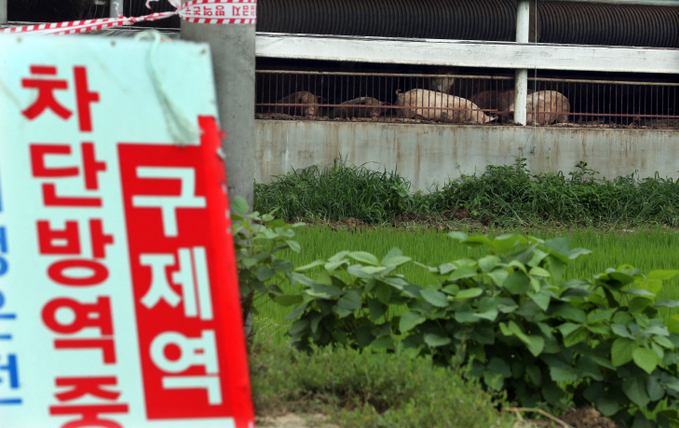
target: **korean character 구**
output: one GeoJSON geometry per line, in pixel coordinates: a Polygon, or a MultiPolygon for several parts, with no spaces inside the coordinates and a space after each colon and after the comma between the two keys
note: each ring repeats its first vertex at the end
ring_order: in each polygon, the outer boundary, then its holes
{"type": "MultiPolygon", "coordinates": [[[[72,116],[72,112],[58,102],[54,92],[57,90],[64,91],[68,89],[70,83],[65,79],[57,79],[57,68],[53,66],[34,65],[29,67],[32,78],[22,78],[22,88],[37,89],[38,93],[35,101],[29,107],[22,111],[23,115],[30,120],[34,120],[44,113],[48,109],[66,121],[72,116]]],[[[89,91],[87,79],[87,69],[82,66],[75,66],[72,71],[75,84],[75,90],[76,106],[78,111],[79,129],[83,132],[92,132],[92,122],[90,104],[99,101],[99,93],[89,91]]]]}
{"type": "Polygon", "coordinates": [[[178,332],[172,331],[167,331],[156,336],[151,344],[150,353],[153,363],[163,372],[173,374],[162,378],[162,385],[164,389],[204,389],[207,393],[207,400],[210,405],[222,405],[222,396],[214,330],[202,330],[201,336],[197,338],[189,338],[178,332]],[[172,360],[167,357],[165,350],[170,344],[180,349],[180,357],[172,360]],[[206,375],[174,375],[187,371],[190,367],[202,367],[206,375]]]}
{"type": "Polygon", "coordinates": [[[213,311],[205,247],[194,247],[192,248],[178,248],[176,259],[174,254],[150,254],[146,253],[140,255],[140,264],[151,268],[151,283],[147,292],[141,299],[142,304],[150,310],[163,300],[172,307],[176,307],[183,299],[184,315],[188,318],[200,316],[202,320],[213,320],[213,311]],[[166,267],[177,265],[177,270],[172,273],[172,282],[181,286],[181,297],[177,294],[168,280],[166,273],[166,267]]]}
{"type": "MultiPolygon", "coordinates": [[[[99,190],[98,174],[106,170],[106,163],[95,159],[94,143],[84,141],[81,145],[81,153],[82,171],[78,165],[64,167],[48,166],[47,158],[68,156],[70,161],[72,147],[68,144],[31,144],[30,149],[31,154],[32,174],[34,178],[43,178],[62,179],[68,177],[76,177],[82,175],[86,192],[99,190]]],[[[94,196],[61,196],[57,194],[56,183],[42,183],[43,201],[46,206],[69,206],[98,207],[102,206],[101,198],[94,196]]]]}
{"type": "Polygon", "coordinates": [[[87,328],[99,330],[100,337],[72,338],[66,339],[62,338],[53,340],[55,349],[98,349],[102,351],[103,361],[106,365],[116,363],[115,347],[114,343],[110,301],[110,297],[98,296],[96,303],[82,303],[69,298],[57,298],[47,302],[42,311],[42,320],[47,327],[54,332],[63,335],[72,335],[78,333],[87,328]],[[63,323],[57,318],[56,312],[63,309],[69,309],[73,315],[71,323],[63,323]]]}
{"type": "MultiPolygon", "coordinates": [[[[104,232],[102,219],[89,219],[88,223],[92,255],[95,259],[70,259],[62,260],[52,263],[48,269],[48,277],[60,285],[73,286],[94,286],[100,284],[108,278],[109,272],[107,267],[96,259],[102,259],[106,256],[105,247],[114,243],[113,236],[104,232]],[[68,269],[79,268],[83,271],[88,271],[89,275],[76,277],[67,275],[68,269]]],[[[81,255],[82,253],[79,223],[73,220],[65,222],[63,228],[55,228],[49,220],[38,220],[37,226],[40,255],[81,255]]]]}
{"type": "Polygon", "coordinates": [[[55,379],[55,386],[70,389],[53,394],[60,403],[76,400],[87,395],[105,402],[107,404],[67,405],[50,406],[50,414],[58,416],[63,415],[81,415],[80,419],[67,422],[61,428],[95,427],[122,428],[121,424],[113,420],[101,418],[99,414],[122,413],[129,413],[129,405],[122,403],[109,403],[117,401],[122,393],[109,389],[117,384],[117,378],[112,376],[100,377],[89,377],[63,377],[55,379]]]}

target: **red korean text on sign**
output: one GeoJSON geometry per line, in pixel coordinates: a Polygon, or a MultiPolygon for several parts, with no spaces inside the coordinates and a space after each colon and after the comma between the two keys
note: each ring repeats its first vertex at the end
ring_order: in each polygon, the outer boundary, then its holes
{"type": "Polygon", "coordinates": [[[226,200],[222,189],[225,184],[221,162],[217,162],[215,141],[219,141],[215,120],[211,118],[200,118],[203,134],[201,146],[177,147],[170,145],[119,144],[119,154],[124,200],[147,415],[149,419],[227,417],[235,417],[237,427],[246,427],[252,419],[242,325],[240,317],[234,255],[225,253],[224,247],[230,245],[231,236],[226,234],[226,200]]]}

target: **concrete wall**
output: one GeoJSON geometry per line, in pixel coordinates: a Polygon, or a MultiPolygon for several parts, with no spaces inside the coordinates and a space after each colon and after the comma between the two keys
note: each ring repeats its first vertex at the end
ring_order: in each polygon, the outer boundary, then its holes
{"type": "Polygon", "coordinates": [[[517,157],[526,158],[528,166],[533,173],[556,171],[571,172],[581,160],[608,178],[638,172],[640,177],[653,177],[657,172],[662,177],[679,177],[679,132],[675,130],[576,128],[558,127],[541,128],[511,126],[433,125],[392,123],[344,122],[299,120],[257,120],[255,144],[255,181],[269,183],[271,176],[321,163],[332,164],[333,159],[341,155],[354,164],[364,164],[371,169],[397,171],[412,182],[412,190],[426,190],[464,174],[482,173],[488,164],[501,165],[514,163],[517,157]]]}

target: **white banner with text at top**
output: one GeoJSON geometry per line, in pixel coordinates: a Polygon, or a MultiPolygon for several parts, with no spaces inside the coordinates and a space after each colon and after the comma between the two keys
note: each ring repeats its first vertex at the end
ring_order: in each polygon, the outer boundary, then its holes
{"type": "Polygon", "coordinates": [[[204,44],[107,39],[85,36],[52,38],[0,35],[0,178],[0,424],[1,428],[158,427],[251,428],[254,424],[229,211],[209,47],[204,44]]]}

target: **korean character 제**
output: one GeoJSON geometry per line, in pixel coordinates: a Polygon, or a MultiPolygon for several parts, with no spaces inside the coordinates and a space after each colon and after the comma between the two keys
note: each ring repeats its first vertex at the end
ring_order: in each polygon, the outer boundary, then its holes
{"type": "Polygon", "coordinates": [[[85,195],[69,196],[58,194],[56,181],[71,177],[82,177],[86,194],[99,190],[98,174],[107,170],[106,163],[97,160],[95,155],[94,144],[90,142],[85,142],[80,145],[81,156],[77,158],[71,154],[73,148],[71,144],[31,144],[30,148],[32,172],[32,177],[42,179],[49,178],[51,182],[42,183],[43,202],[45,206],[67,206],[98,207],[102,206],[101,198],[95,195],[85,195]],[[50,161],[64,161],[64,156],[69,163],[69,166],[60,166],[50,165],[50,161]]]}
{"type": "Polygon", "coordinates": [[[168,375],[162,376],[162,388],[169,390],[201,389],[206,391],[208,404],[212,406],[221,405],[223,401],[214,330],[202,330],[200,337],[190,338],[177,331],[167,331],[157,335],[151,343],[150,352],[151,358],[156,367],[168,375]],[[169,359],[166,353],[166,348],[170,346],[177,347],[181,353],[177,359],[169,359]],[[181,374],[196,366],[206,374],[196,375],[181,374]]]}
{"type": "Polygon", "coordinates": [[[31,77],[21,79],[22,87],[31,90],[37,90],[37,95],[33,103],[21,112],[28,120],[36,120],[48,110],[62,119],[67,121],[74,113],[59,102],[55,92],[74,89],[75,103],[78,112],[79,130],[83,132],[89,132],[93,130],[91,110],[90,104],[99,101],[99,92],[90,92],[88,85],[86,68],[82,66],[73,66],[73,74],[74,88],[69,86],[69,81],[65,78],[57,78],[57,67],[45,65],[32,65],[29,69],[31,77]]]}
{"type": "Polygon", "coordinates": [[[141,303],[148,309],[153,309],[161,300],[174,308],[182,301],[184,310],[184,317],[191,318],[199,316],[203,320],[213,320],[213,311],[205,247],[193,247],[191,248],[179,248],[176,256],[172,254],[153,254],[145,253],[140,255],[140,264],[151,268],[151,280],[148,290],[141,299],[141,303]],[[171,266],[177,266],[177,270],[171,274],[172,282],[181,286],[181,298],[168,280],[167,268],[171,266]]]}
{"type": "Polygon", "coordinates": [[[86,329],[93,330],[98,330],[99,336],[93,338],[92,334],[82,333],[76,338],[59,338],[54,340],[55,349],[62,350],[97,349],[101,351],[102,360],[106,364],[116,363],[116,358],[110,302],[110,297],[99,296],[95,303],[84,303],[68,298],[56,298],[46,303],[42,311],[42,321],[53,332],[63,336],[71,336],[81,332],[86,329]],[[57,316],[57,311],[68,310],[72,313],[71,322],[65,322],[57,316]]]}
{"type": "Polygon", "coordinates": [[[56,377],[55,386],[59,388],[68,388],[54,394],[60,405],[50,406],[50,415],[56,416],[71,415],[80,415],[80,418],[66,423],[61,428],[97,427],[122,428],[122,425],[106,416],[106,418],[100,415],[107,414],[129,413],[129,404],[116,402],[122,393],[112,389],[117,385],[117,378],[113,376],[89,377],[56,377]],[[95,404],[87,404],[75,403],[64,405],[65,402],[78,401],[87,395],[90,400],[95,399],[99,401],[95,404]]]}

